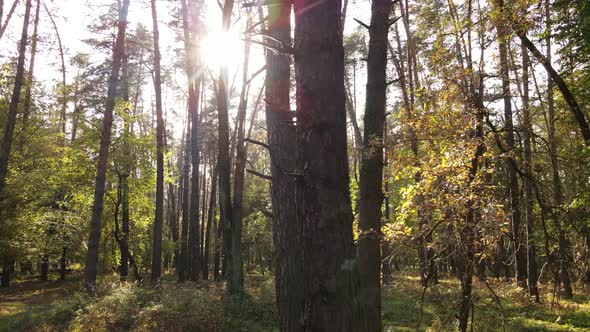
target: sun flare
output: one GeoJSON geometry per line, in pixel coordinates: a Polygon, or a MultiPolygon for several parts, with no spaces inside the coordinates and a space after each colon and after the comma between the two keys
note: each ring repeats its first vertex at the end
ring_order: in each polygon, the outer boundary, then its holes
{"type": "Polygon", "coordinates": [[[239,35],[233,31],[224,32],[222,31],[209,31],[202,41],[199,52],[200,57],[204,64],[211,69],[217,69],[223,66],[234,67],[240,64],[242,57],[242,41],[239,35]]]}

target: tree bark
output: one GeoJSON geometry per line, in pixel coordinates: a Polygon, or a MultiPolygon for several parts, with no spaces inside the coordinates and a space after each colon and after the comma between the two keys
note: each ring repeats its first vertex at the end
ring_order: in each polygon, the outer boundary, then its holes
{"type": "Polygon", "coordinates": [[[297,163],[296,176],[297,214],[302,228],[301,241],[303,256],[303,282],[301,290],[304,298],[304,308],[299,317],[306,331],[358,331],[358,308],[356,303],[358,274],[356,263],[352,230],[353,220],[349,187],[344,79],[344,50],[340,31],[341,17],[341,0],[319,2],[312,0],[294,1],[295,19],[295,63],[297,95],[297,163]]]}
{"type": "Polygon", "coordinates": [[[164,125],[162,105],[161,76],[161,58],[159,42],[159,33],[157,13],[156,0],[151,0],[151,7],[153,26],[154,67],[154,82],[156,102],[156,115],[157,119],[156,132],[157,147],[156,154],[157,173],[156,180],[156,199],[155,216],[153,232],[153,241],[152,264],[151,279],[152,283],[158,283],[161,275],[162,255],[162,235],[164,208],[164,136],[165,130],[164,125]]]}
{"type": "Polygon", "coordinates": [[[103,121],[103,125],[101,133],[101,138],[95,186],[94,198],[88,245],[85,274],[85,285],[88,292],[94,295],[96,284],[96,278],[98,270],[98,254],[101,231],[101,220],[102,216],[105,190],[106,176],[108,165],[108,160],[109,148],[111,140],[111,132],[117,85],[119,72],[122,60],[125,53],[125,34],[127,26],[127,17],[129,6],[129,0],[124,0],[119,13],[118,28],[118,32],[113,52],[113,56],[112,67],[109,82],[106,105],[103,121]]]}
{"type": "MultiPolygon", "coordinates": [[[[295,185],[295,177],[286,174],[295,170],[296,139],[294,121],[295,113],[290,110],[290,58],[288,54],[267,50],[265,54],[266,60],[265,95],[265,113],[267,132],[267,140],[271,162],[271,173],[272,179],[270,187],[272,204],[273,236],[273,242],[276,257],[275,264],[275,281],[276,299],[279,316],[279,324],[281,331],[302,331],[302,326],[300,320],[304,304],[301,289],[303,281],[301,273],[302,263],[300,252],[301,230],[296,216],[295,185]]],[[[268,7],[270,20],[267,29],[268,37],[266,41],[277,47],[284,45],[291,45],[291,26],[290,17],[292,5],[290,0],[273,0],[268,7]]]]}
{"type": "Polygon", "coordinates": [[[380,283],[381,261],[381,225],[383,197],[383,135],[385,120],[386,96],[387,87],[386,76],[388,41],[389,19],[392,4],[391,0],[373,0],[371,7],[371,22],[369,28],[369,46],[367,66],[366,104],[364,118],[364,135],[361,164],[359,190],[359,225],[358,258],[360,283],[359,296],[361,307],[361,324],[363,331],[381,331],[381,292],[380,283]]]}

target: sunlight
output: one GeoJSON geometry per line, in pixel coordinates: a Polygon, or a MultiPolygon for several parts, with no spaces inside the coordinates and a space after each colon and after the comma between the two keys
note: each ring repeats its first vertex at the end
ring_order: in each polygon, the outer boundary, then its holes
{"type": "Polygon", "coordinates": [[[220,31],[209,31],[206,37],[202,40],[199,55],[204,65],[211,69],[217,69],[224,65],[233,68],[240,64],[242,60],[242,41],[240,38],[239,34],[233,31],[224,32],[220,31]]]}

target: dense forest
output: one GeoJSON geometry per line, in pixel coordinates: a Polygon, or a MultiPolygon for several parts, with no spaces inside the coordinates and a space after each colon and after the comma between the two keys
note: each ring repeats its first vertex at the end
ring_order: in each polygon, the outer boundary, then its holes
{"type": "Polygon", "coordinates": [[[0,0],[0,311],[0,331],[500,331],[590,331],[590,63],[590,2],[586,0],[99,0],[0,0]]]}

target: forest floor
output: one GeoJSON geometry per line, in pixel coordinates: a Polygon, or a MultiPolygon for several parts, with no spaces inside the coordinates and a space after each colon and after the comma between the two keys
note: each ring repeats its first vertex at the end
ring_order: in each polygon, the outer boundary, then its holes
{"type": "MultiPolygon", "coordinates": [[[[121,285],[115,276],[105,276],[99,281],[100,287],[97,298],[89,298],[80,291],[80,275],[72,275],[66,282],[26,280],[17,282],[9,289],[0,289],[0,331],[276,331],[273,281],[267,277],[251,276],[247,278],[247,296],[224,297],[223,285],[213,282],[175,284],[172,276],[156,289],[146,286],[121,285]]],[[[489,287],[474,279],[474,331],[590,331],[590,293],[578,291],[572,300],[553,299],[550,288],[541,286],[541,292],[545,295],[541,304],[532,303],[521,289],[501,281],[489,280],[489,287]]],[[[428,288],[424,293],[415,275],[409,273],[396,276],[389,286],[384,287],[383,310],[384,331],[454,331],[455,314],[459,285],[455,280],[443,279],[439,285],[428,288]]]]}

